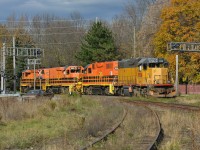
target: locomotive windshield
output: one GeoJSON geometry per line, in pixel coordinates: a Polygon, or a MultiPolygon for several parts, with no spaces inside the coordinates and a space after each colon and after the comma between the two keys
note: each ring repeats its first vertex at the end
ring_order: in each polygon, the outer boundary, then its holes
{"type": "Polygon", "coordinates": [[[74,73],[81,73],[81,68],[74,68],[76,67],[70,69],[72,70],[69,72],[74,73]]]}
{"type": "Polygon", "coordinates": [[[168,63],[149,63],[149,68],[167,68],[168,67],[168,63]]]}
{"type": "Polygon", "coordinates": [[[168,63],[165,59],[161,58],[143,58],[138,62],[138,66],[141,66],[142,65],[145,71],[146,68],[147,70],[147,66],[150,68],[167,68],[168,67],[168,63]]]}

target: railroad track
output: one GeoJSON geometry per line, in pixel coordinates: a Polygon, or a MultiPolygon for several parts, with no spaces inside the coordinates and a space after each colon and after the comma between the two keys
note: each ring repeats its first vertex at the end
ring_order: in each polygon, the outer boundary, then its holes
{"type": "MultiPolygon", "coordinates": [[[[181,104],[167,103],[157,102],[141,101],[131,101],[133,103],[144,106],[158,106],[164,108],[168,108],[181,110],[188,111],[200,112],[200,107],[188,105],[181,104]]],[[[125,99],[122,99],[119,101],[124,102],[130,102],[130,101],[125,99]]]]}
{"type": "Polygon", "coordinates": [[[128,100],[127,97],[111,96],[101,96],[109,99],[116,99],[117,101],[124,102],[130,102],[143,106],[158,106],[164,108],[168,108],[181,110],[188,111],[198,112],[199,111],[200,113],[200,107],[196,106],[194,106],[183,104],[172,103],[156,102],[147,101],[137,100],[128,100]]]}
{"type": "MultiPolygon", "coordinates": [[[[142,140],[138,141],[137,146],[133,148],[136,149],[140,149],[155,150],[157,149],[157,145],[159,144],[163,137],[163,130],[162,130],[160,121],[158,115],[153,110],[146,106],[139,106],[142,107],[147,111],[144,113],[151,114],[152,118],[154,118],[155,126],[156,130],[154,135],[152,136],[147,135],[142,138],[142,140]],[[149,112],[151,113],[146,113],[149,112]]],[[[81,150],[85,150],[89,148],[102,141],[103,140],[109,140],[109,135],[115,133],[116,130],[119,129],[120,126],[126,118],[128,112],[127,107],[131,105],[139,105],[131,102],[124,102],[123,104],[126,108],[123,112],[123,116],[121,120],[108,131],[102,136],[95,140],[89,144],[80,149],[81,150]]],[[[130,116],[132,116],[131,112],[129,115],[130,116]]]]}
{"type": "Polygon", "coordinates": [[[91,143],[90,143],[79,150],[84,150],[88,149],[88,148],[93,146],[95,144],[107,138],[110,134],[114,133],[117,128],[121,125],[127,114],[127,112],[125,108],[123,111],[123,115],[120,121],[116,124],[109,130],[103,135],[95,140],[91,143]]]}
{"type": "MultiPolygon", "coordinates": [[[[141,143],[140,142],[142,148],[142,145],[147,145],[145,146],[147,147],[143,146],[145,148],[143,149],[150,150],[157,150],[157,147],[161,141],[162,141],[164,136],[164,132],[162,128],[160,120],[157,113],[153,110],[147,106],[143,105],[143,107],[145,107],[150,113],[151,111],[152,116],[155,118],[156,126],[157,129],[154,137],[147,137],[147,138],[145,137],[141,143]]],[[[131,101],[127,102],[123,102],[130,105],[138,105],[138,104],[131,101]]]]}

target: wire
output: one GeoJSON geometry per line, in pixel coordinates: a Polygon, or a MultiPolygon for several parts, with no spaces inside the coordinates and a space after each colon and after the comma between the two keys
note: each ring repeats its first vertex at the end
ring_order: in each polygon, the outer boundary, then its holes
{"type": "Polygon", "coordinates": [[[59,45],[72,44],[81,44],[81,42],[67,42],[65,43],[54,43],[40,44],[32,44],[35,45],[59,45]]]}
{"type": "MultiPolygon", "coordinates": [[[[95,19],[65,19],[67,20],[63,19],[59,19],[57,20],[46,20],[32,21],[32,22],[36,23],[34,22],[43,22],[47,23],[52,22],[58,22],[58,21],[62,22],[66,22],[71,21],[69,22],[78,21],[93,21],[94,20],[95,22],[95,19]]],[[[27,23],[31,22],[31,20],[26,21],[22,21],[18,20],[19,21],[13,20],[2,20],[1,18],[0,22],[4,22],[15,23],[15,22],[20,23],[24,23],[29,22],[27,23]]]]}
{"type": "Polygon", "coordinates": [[[80,28],[92,26],[93,25],[79,25],[81,26],[75,25],[77,26],[68,26],[66,27],[62,26],[48,27],[41,27],[35,28],[37,27],[31,27],[27,26],[26,28],[26,26],[22,27],[0,27],[0,29],[14,30],[17,29],[26,29],[24,30],[29,29],[44,29],[48,30],[53,29],[61,29],[76,28],[80,28]]]}
{"type": "MultiPolygon", "coordinates": [[[[75,34],[85,33],[85,31],[81,31],[83,32],[73,32],[59,33],[53,33],[39,34],[28,34],[30,33],[24,34],[18,34],[16,35],[25,36],[44,36],[57,35],[62,35],[75,34]]],[[[0,37],[7,37],[14,36],[10,34],[6,34],[4,35],[0,34],[0,37]]]]}

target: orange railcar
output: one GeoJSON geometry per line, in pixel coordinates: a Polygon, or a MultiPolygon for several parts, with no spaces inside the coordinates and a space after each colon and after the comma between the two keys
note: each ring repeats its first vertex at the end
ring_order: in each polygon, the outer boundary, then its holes
{"type": "Polygon", "coordinates": [[[82,73],[84,68],[81,66],[68,66],[66,67],[60,67],[48,68],[36,69],[34,74],[34,70],[27,70],[23,72],[22,71],[22,76],[20,84],[21,92],[25,92],[28,90],[33,88],[34,86],[34,82],[35,82],[35,87],[38,88],[45,90],[57,89],[57,91],[61,91],[62,90],[64,92],[69,91],[69,87],[78,82],[82,76],[84,74],[82,73]],[[34,81],[34,77],[35,77],[35,81],[34,81]]]}

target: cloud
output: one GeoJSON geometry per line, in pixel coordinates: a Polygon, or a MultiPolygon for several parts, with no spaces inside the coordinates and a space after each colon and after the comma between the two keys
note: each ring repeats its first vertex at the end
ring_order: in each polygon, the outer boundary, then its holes
{"type": "Polygon", "coordinates": [[[70,15],[70,13],[75,12],[80,12],[81,15],[85,18],[92,18],[99,17],[103,19],[107,19],[112,18],[115,14],[119,14],[122,11],[124,0],[73,0],[8,0],[1,2],[0,3],[0,18],[5,18],[9,15],[14,12],[18,14],[19,15],[23,13],[27,13],[33,15],[40,13],[48,13],[56,15],[61,17],[65,17],[70,15]]]}

